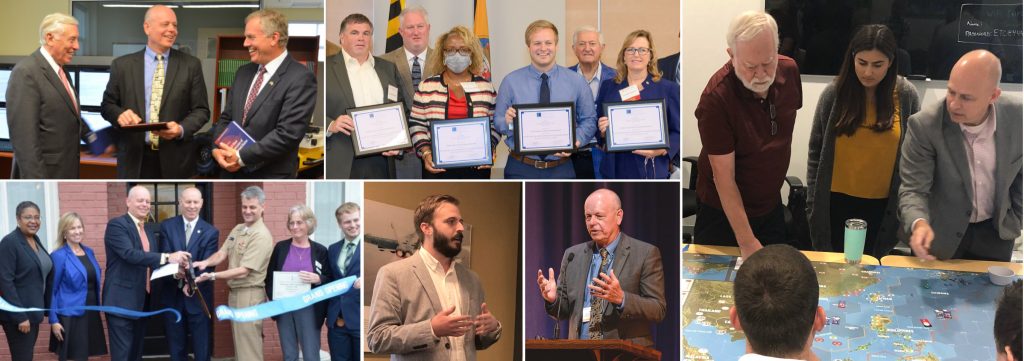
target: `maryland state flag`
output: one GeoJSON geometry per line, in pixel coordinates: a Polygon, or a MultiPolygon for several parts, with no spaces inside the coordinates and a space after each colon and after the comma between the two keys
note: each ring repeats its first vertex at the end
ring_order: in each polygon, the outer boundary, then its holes
{"type": "Polygon", "coordinates": [[[486,0],[474,0],[474,34],[479,40],[484,51],[484,62],[481,76],[488,80],[491,80],[489,42],[489,32],[486,5],[486,0]]]}
{"type": "Polygon", "coordinates": [[[389,15],[387,27],[387,33],[385,52],[389,52],[401,48],[403,45],[403,41],[399,32],[400,27],[398,18],[401,12],[405,7],[405,0],[390,0],[389,9],[389,15]]]}

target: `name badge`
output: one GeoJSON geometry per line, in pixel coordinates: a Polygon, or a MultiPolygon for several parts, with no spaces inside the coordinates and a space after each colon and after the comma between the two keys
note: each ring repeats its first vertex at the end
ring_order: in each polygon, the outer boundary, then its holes
{"type": "Polygon", "coordinates": [[[389,84],[388,87],[388,100],[393,102],[397,102],[398,100],[398,89],[394,86],[389,84]]]}
{"type": "Polygon", "coordinates": [[[475,82],[462,82],[461,85],[464,91],[464,92],[469,93],[480,92],[479,88],[475,82]]]}
{"type": "Polygon", "coordinates": [[[592,307],[585,307],[583,310],[582,318],[582,322],[590,322],[591,308],[592,307]]]}
{"type": "Polygon", "coordinates": [[[620,90],[620,98],[624,101],[629,101],[640,100],[640,92],[638,86],[632,85],[620,90]]]}

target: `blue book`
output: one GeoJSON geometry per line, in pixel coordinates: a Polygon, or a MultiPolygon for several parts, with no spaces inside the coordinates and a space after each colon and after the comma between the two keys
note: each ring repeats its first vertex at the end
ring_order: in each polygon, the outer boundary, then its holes
{"type": "Polygon", "coordinates": [[[218,137],[214,142],[215,145],[224,144],[238,151],[239,151],[256,142],[237,122],[231,121],[227,127],[218,137]]]}
{"type": "Polygon", "coordinates": [[[102,155],[113,142],[113,137],[111,134],[111,126],[100,130],[87,133],[87,144],[89,152],[95,155],[102,155]]]}

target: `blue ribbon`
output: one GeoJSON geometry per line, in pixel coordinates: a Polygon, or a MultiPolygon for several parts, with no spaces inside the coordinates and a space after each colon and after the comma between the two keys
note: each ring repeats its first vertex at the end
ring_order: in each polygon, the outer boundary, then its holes
{"type": "Polygon", "coordinates": [[[232,320],[236,322],[248,322],[260,320],[305,308],[318,302],[341,295],[349,291],[357,278],[356,276],[349,276],[321,286],[301,294],[240,309],[235,309],[222,305],[216,307],[216,314],[219,320],[232,320]]]}
{"type": "MultiPolygon", "coordinates": [[[[65,314],[76,311],[95,311],[122,316],[138,318],[143,318],[148,317],[162,313],[173,313],[176,317],[176,322],[180,322],[181,318],[181,314],[176,310],[168,308],[162,309],[156,311],[148,312],[135,311],[113,306],[76,306],[53,309],[58,314],[65,314]]],[[[0,296],[0,310],[16,313],[37,312],[45,312],[51,310],[42,308],[26,308],[15,306],[9,303],[0,296]]]]}

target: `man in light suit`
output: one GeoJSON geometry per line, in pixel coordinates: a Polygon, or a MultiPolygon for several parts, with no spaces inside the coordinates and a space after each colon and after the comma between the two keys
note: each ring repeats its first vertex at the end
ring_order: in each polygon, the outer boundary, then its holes
{"type": "Polygon", "coordinates": [[[79,104],[63,66],[70,63],[79,46],[78,39],[79,35],[77,19],[63,14],[55,13],[46,16],[40,26],[40,48],[18,63],[13,70],[6,90],[7,119],[14,156],[12,164],[12,179],[75,179],[79,177],[79,142],[90,130],[81,118],[79,104]]]}
{"type": "Polygon", "coordinates": [[[143,29],[148,38],[147,46],[138,52],[116,58],[111,65],[111,75],[104,94],[101,108],[103,117],[115,128],[142,123],[167,122],[168,129],[155,132],[120,131],[118,137],[117,174],[120,179],[188,179],[195,174],[199,151],[193,137],[210,119],[206,87],[200,62],[197,58],[172,48],[178,35],[176,14],[164,5],[155,5],[146,12],[143,29]]]}
{"type": "MultiPolygon", "coordinates": [[[[601,58],[605,44],[603,36],[595,27],[589,25],[578,28],[573,34],[572,48],[578,61],[576,65],[569,67],[569,70],[576,72],[582,76],[591,90],[594,100],[594,107],[597,112],[596,101],[601,85],[604,81],[615,77],[616,70],[602,63],[601,58]]],[[[577,179],[591,179],[600,178],[600,172],[595,171],[599,168],[604,155],[595,137],[589,144],[584,145],[571,155],[577,179]]]]}
{"type": "MultiPolygon", "coordinates": [[[[347,293],[331,299],[328,304],[326,321],[328,330],[328,341],[330,348],[331,360],[359,361],[361,352],[361,326],[360,311],[362,304],[360,297],[360,292],[357,285],[347,293]]],[[[328,257],[332,273],[340,278],[352,276],[361,277],[360,266],[361,252],[360,237],[361,231],[360,208],[357,203],[347,202],[338,207],[335,214],[338,225],[344,233],[344,239],[331,245],[328,250],[328,257]]]]}
{"type": "MultiPolygon", "coordinates": [[[[151,297],[149,277],[150,272],[167,263],[180,263],[188,260],[190,256],[188,252],[159,253],[158,233],[153,227],[144,226],[149,216],[151,198],[148,189],[141,186],[136,186],[130,189],[126,202],[128,210],[127,214],[113,218],[108,222],[104,235],[104,243],[106,254],[106,273],[102,293],[103,305],[123,308],[134,311],[150,311],[160,297],[151,297]]],[[[144,336],[146,332],[145,318],[139,318],[115,315],[108,313],[107,318],[111,358],[115,360],[141,360],[144,336]]]]}
{"type": "Polygon", "coordinates": [[[592,241],[573,246],[565,251],[561,267],[565,270],[556,281],[553,268],[549,268],[547,277],[538,269],[537,282],[549,314],[559,319],[569,318],[569,339],[624,339],[643,346],[652,346],[651,324],[662,321],[666,311],[663,268],[659,248],[619,232],[623,214],[619,197],[612,190],[600,189],[590,194],[584,204],[586,223],[592,241]],[[558,283],[564,283],[560,291],[558,283]]]}
{"type": "Polygon", "coordinates": [[[421,248],[415,255],[390,263],[379,270],[374,287],[370,313],[370,322],[367,336],[369,349],[375,353],[390,353],[393,360],[476,360],[476,350],[485,349],[497,341],[501,333],[501,325],[489,311],[485,302],[483,287],[477,275],[460,263],[452,262],[461,250],[464,226],[457,199],[448,195],[433,195],[424,199],[413,213],[421,248]]]}
{"type": "MultiPolygon", "coordinates": [[[[436,74],[426,67],[428,57],[434,50],[429,48],[430,34],[430,26],[427,12],[422,6],[414,5],[402,10],[398,17],[399,25],[399,34],[402,40],[402,47],[382,55],[381,58],[394,63],[397,67],[407,94],[410,98],[414,96],[420,81],[436,74]]],[[[396,177],[402,179],[422,179],[422,162],[415,154],[411,154],[412,148],[406,150],[401,157],[396,158],[396,177]]]]}
{"type": "Polygon", "coordinates": [[[354,129],[353,121],[347,113],[352,108],[402,101],[407,116],[412,104],[412,96],[407,90],[395,64],[370,54],[373,26],[369,19],[361,14],[351,14],[341,21],[340,41],[343,50],[326,60],[327,103],[326,116],[332,120],[328,125],[326,151],[327,166],[326,171],[328,179],[373,179],[396,178],[395,157],[401,154],[399,150],[386,151],[379,155],[370,155],[356,158],[351,133],[354,129]]]}
{"type": "MultiPolygon", "coordinates": [[[[175,361],[188,361],[188,355],[186,334],[191,333],[192,349],[195,361],[209,361],[211,357],[211,321],[200,303],[200,299],[182,278],[183,273],[173,278],[169,277],[163,279],[164,294],[163,301],[165,306],[181,311],[182,320],[178,323],[174,315],[165,314],[165,327],[171,359],[175,361]]],[[[180,215],[164,220],[160,225],[160,251],[167,253],[182,251],[189,253],[194,259],[203,260],[209,258],[218,250],[219,230],[199,217],[199,213],[203,206],[202,193],[196,188],[190,187],[183,190],[179,196],[179,205],[180,215]]],[[[197,285],[209,311],[213,312],[213,282],[208,282],[197,285]]]]}
{"type": "Polygon", "coordinates": [[[923,259],[968,259],[1010,261],[1014,239],[1021,235],[1022,189],[1022,104],[1020,98],[1001,95],[999,84],[1001,77],[1001,63],[996,56],[986,50],[974,50],[961,57],[951,71],[945,100],[925,108],[908,119],[906,136],[901,149],[899,203],[901,221],[914,254],[923,259]]]}
{"type": "Polygon", "coordinates": [[[213,151],[213,157],[224,170],[222,176],[226,178],[296,178],[299,162],[298,151],[300,143],[306,132],[313,113],[316,101],[317,87],[315,75],[304,66],[291,58],[286,50],[288,38],[288,24],[285,16],[274,10],[261,10],[249,14],[246,19],[244,46],[250,50],[251,63],[240,67],[236,74],[227,102],[217,124],[215,134],[220,135],[233,120],[257,142],[237,151],[223,144],[213,151]]]}

